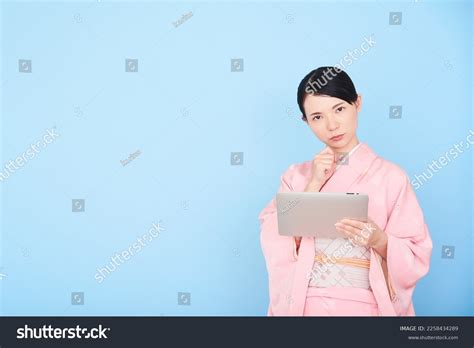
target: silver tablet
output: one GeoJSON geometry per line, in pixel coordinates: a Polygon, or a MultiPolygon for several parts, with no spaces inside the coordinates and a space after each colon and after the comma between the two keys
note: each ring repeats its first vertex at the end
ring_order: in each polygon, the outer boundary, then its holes
{"type": "Polygon", "coordinates": [[[331,238],[346,237],[344,234],[336,230],[334,224],[344,218],[351,218],[366,221],[368,212],[368,195],[359,193],[337,193],[315,192],[287,192],[283,193],[277,193],[276,198],[277,207],[278,229],[280,235],[289,236],[310,236],[324,238],[331,238]]]}

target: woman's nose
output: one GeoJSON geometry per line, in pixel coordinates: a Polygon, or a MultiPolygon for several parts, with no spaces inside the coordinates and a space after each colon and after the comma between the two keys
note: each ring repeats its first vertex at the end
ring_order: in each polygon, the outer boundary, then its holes
{"type": "Polygon", "coordinates": [[[327,119],[327,129],[330,131],[332,131],[338,128],[339,126],[338,124],[333,118],[329,117],[327,119]]]}

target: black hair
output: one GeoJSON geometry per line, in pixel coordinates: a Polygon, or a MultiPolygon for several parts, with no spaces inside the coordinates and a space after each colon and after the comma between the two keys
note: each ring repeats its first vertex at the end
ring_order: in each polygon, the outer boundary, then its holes
{"type": "Polygon", "coordinates": [[[356,90],[352,81],[346,72],[336,67],[319,67],[306,75],[299,84],[297,92],[297,100],[299,108],[302,113],[302,118],[305,122],[307,120],[303,105],[305,99],[307,94],[320,95],[324,95],[338,98],[352,104],[356,101],[358,96],[356,90]]]}

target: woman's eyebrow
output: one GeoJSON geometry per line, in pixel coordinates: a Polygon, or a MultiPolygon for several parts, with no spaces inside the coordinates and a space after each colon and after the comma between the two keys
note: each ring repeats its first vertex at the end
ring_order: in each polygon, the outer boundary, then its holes
{"type": "MultiPolygon", "coordinates": [[[[336,104],[331,108],[334,109],[343,104],[345,103],[343,102],[339,102],[341,103],[336,104]]],[[[317,114],[321,114],[321,112],[317,111],[312,113],[311,112],[310,116],[317,115],[317,114]]]]}

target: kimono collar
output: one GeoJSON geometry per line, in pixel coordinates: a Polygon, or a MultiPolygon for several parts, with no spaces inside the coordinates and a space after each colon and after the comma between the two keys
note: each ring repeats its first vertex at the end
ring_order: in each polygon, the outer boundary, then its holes
{"type": "MultiPolygon", "coordinates": [[[[345,157],[350,158],[351,155],[360,147],[361,143],[358,143],[347,155],[347,156],[345,157]]],[[[342,165],[344,164],[338,163],[336,167],[336,170],[342,165]]]]}
{"type": "Polygon", "coordinates": [[[322,188],[320,192],[348,192],[351,186],[362,177],[363,177],[377,157],[377,156],[368,145],[364,143],[360,143],[357,148],[348,159],[347,163],[340,166],[322,188]]]}
{"type": "Polygon", "coordinates": [[[373,161],[377,156],[372,150],[366,143],[360,143],[357,149],[350,157],[348,161],[348,165],[345,167],[350,168],[356,171],[361,175],[373,161]]]}

